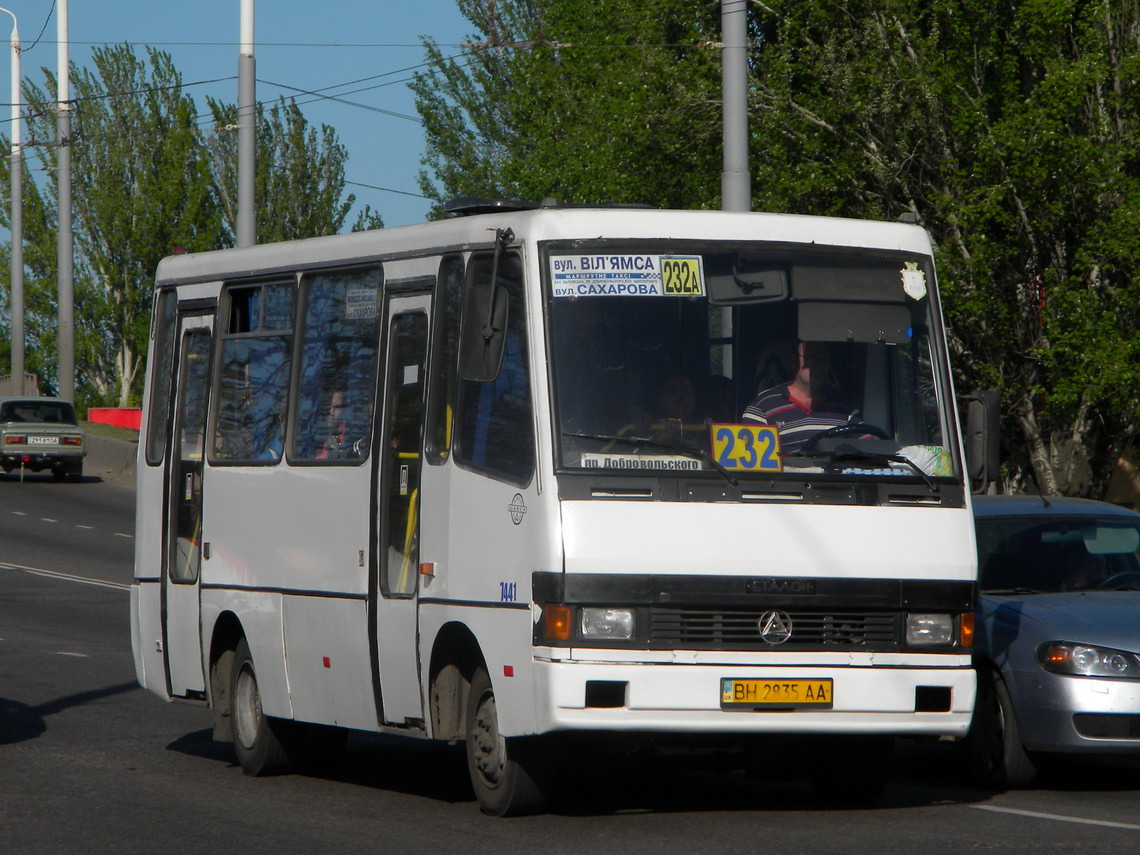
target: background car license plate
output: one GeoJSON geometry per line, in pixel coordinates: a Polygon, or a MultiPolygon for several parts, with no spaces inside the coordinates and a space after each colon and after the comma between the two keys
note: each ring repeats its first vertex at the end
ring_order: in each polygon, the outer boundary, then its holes
{"type": "Polygon", "coordinates": [[[30,445],[52,445],[57,443],[56,437],[46,436],[27,436],[27,443],[30,445]]]}
{"type": "Polygon", "coordinates": [[[806,707],[820,709],[831,709],[833,701],[833,686],[831,678],[813,679],[740,679],[722,678],[721,683],[721,707],[725,709],[790,708],[806,707]]]}

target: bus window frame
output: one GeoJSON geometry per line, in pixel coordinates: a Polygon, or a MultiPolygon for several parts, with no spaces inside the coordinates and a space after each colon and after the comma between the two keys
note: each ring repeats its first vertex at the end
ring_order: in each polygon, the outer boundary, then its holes
{"type": "MultiPolygon", "coordinates": [[[[516,487],[526,487],[535,479],[538,467],[538,443],[536,431],[537,410],[531,359],[534,337],[527,310],[527,273],[524,254],[519,246],[502,249],[499,253],[498,266],[499,278],[503,276],[503,260],[510,257],[516,265],[519,276],[517,306],[509,303],[507,311],[507,336],[512,322],[522,323],[522,341],[525,351],[520,362],[525,372],[529,422],[526,427],[530,448],[530,462],[525,475],[518,475],[487,464],[474,461],[464,441],[463,430],[467,400],[466,390],[477,384],[483,386],[496,383],[507,361],[506,345],[495,377],[487,381],[467,380],[458,375],[455,393],[454,422],[452,441],[452,452],[457,465],[467,470],[516,487]]],[[[475,276],[480,264],[485,261],[491,271],[495,269],[495,249],[475,251],[468,256],[464,279],[464,292],[461,302],[460,332],[459,339],[463,339],[463,328],[470,323],[482,324],[482,318],[466,318],[467,294],[474,285],[475,276]]],[[[493,288],[506,287],[490,282],[493,288]]]]}
{"type": "Polygon", "coordinates": [[[361,466],[370,459],[374,440],[378,396],[384,392],[378,386],[382,353],[384,329],[383,308],[388,293],[392,290],[383,261],[378,259],[367,263],[306,269],[298,274],[297,290],[295,296],[294,334],[291,356],[289,392],[286,415],[284,456],[289,466],[304,467],[318,466],[347,467],[361,466]],[[310,293],[312,281],[323,276],[350,275],[356,272],[378,270],[380,279],[377,294],[374,352],[369,384],[371,397],[366,422],[363,426],[362,435],[368,442],[368,447],[362,455],[336,458],[325,458],[296,455],[295,448],[298,432],[298,421],[301,404],[302,363],[305,345],[307,299],[310,293]]]}
{"type": "Polygon", "coordinates": [[[297,314],[300,271],[247,279],[237,279],[224,282],[219,292],[211,383],[211,401],[207,437],[207,460],[211,467],[253,466],[264,467],[277,466],[284,460],[289,441],[289,415],[291,404],[295,350],[298,320],[297,314]],[[288,374],[284,388],[286,397],[282,413],[282,452],[275,458],[224,457],[217,454],[219,418],[223,404],[222,376],[224,368],[226,343],[231,341],[282,338],[287,338],[285,351],[288,362],[288,374]],[[292,291],[292,322],[288,329],[265,328],[259,326],[255,331],[229,332],[233,309],[232,292],[245,288],[262,288],[273,285],[288,285],[292,291]]]}

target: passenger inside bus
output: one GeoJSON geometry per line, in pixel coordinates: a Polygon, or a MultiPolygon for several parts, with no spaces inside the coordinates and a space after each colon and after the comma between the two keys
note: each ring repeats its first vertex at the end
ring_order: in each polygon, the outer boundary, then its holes
{"type": "Polygon", "coordinates": [[[347,423],[345,419],[345,397],[343,392],[338,391],[333,392],[327,407],[325,429],[319,448],[314,456],[318,459],[326,459],[337,458],[346,456],[347,440],[347,423]]]}
{"type": "Polygon", "coordinates": [[[793,366],[790,379],[761,391],[742,413],[742,420],[777,426],[780,433],[782,451],[788,453],[798,451],[812,438],[828,430],[848,424],[858,424],[862,422],[859,412],[845,398],[834,382],[831,373],[831,351],[825,342],[789,342],[788,364],[793,366]]]}

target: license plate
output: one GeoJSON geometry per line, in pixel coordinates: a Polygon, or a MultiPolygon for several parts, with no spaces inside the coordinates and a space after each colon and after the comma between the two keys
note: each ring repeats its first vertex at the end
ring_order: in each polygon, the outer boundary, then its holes
{"type": "Polygon", "coordinates": [[[27,444],[32,445],[53,445],[57,444],[57,440],[55,437],[45,436],[27,436],[27,444]]]}
{"type": "Polygon", "coordinates": [[[785,709],[798,708],[831,709],[833,702],[833,686],[831,678],[815,679],[741,679],[722,678],[721,683],[721,707],[725,709],[785,709]]]}

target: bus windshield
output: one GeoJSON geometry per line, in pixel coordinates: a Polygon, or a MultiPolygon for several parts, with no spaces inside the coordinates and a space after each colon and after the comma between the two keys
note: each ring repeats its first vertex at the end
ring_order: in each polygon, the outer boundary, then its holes
{"type": "Polygon", "coordinates": [[[827,473],[841,476],[937,478],[955,476],[949,445],[953,415],[938,330],[930,259],[916,254],[686,242],[636,245],[582,242],[568,248],[548,245],[544,263],[549,282],[553,376],[561,470],[614,470],[651,475],[718,470],[742,477],[827,473]]]}

